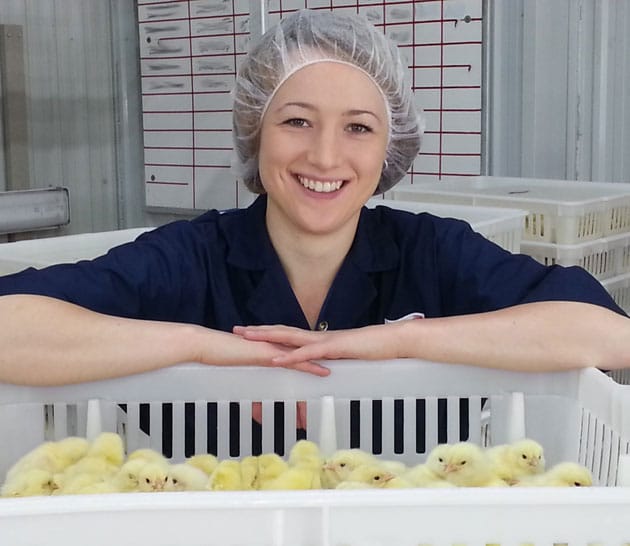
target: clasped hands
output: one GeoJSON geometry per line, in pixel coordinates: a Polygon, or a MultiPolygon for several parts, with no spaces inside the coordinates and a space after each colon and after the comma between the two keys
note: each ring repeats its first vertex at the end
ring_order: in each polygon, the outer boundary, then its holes
{"type": "Polygon", "coordinates": [[[329,375],[330,370],[315,361],[322,360],[349,359],[380,360],[404,357],[400,342],[403,323],[390,323],[346,330],[326,331],[314,331],[280,325],[260,326],[234,326],[233,333],[247,340],[270,343],[282,349],[281,353],[270,359],[269,366],[289,368],[323,377],[329,375]]]}

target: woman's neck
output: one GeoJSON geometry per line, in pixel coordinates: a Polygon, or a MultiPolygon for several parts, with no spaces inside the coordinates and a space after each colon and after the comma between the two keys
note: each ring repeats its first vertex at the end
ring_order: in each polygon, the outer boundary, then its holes
{"type": "Polygon", "coordinates": [[[325,299],[338,271],[350,248],[354,239],[358,220],[345,226],[343,230],[325,234],[301,233],[284,225],[268,214],[267,223],[270,239],[277,253],[295,295],[311,328],[315,326],[325,299]]]}

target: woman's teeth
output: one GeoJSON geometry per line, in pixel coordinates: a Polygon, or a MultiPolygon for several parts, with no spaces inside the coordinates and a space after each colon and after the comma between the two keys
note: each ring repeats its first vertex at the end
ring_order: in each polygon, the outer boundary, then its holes
{"type": "Polygon", "coordinates": [[[341,180],[329,182],[329,181],[324,182],[312,180],[304,177],[298,176],[300,183],[306,188],[313,191],[323,193],[327,193],[339,190],[343,183],[343,181],[341,180]]]}

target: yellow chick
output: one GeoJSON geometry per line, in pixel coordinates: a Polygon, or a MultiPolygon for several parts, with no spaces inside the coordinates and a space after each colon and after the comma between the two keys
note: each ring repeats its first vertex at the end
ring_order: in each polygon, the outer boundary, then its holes
{"type": "Polygon", "coordinates": [[[298,490],[321,489],[321,481],[319,475],[319,471],[305,466],[291,466],[284,472],[272,480],[268,480],[262,483],[260,487],[261,490],[298,490]]]}
{"type": "Polygon", "coordinates": [[[119,492],[130,492],[139,491],[139,477],[141,469],[149,462],[142,459],[136,459],[125,462],[115,475],[111,478],[110,482],[115,489],[119,492]]]}
{"type": "Polygon", "coordinates": [[[336,489],[353,489],[366,487],[370,488],[394,489],[397,488],[411,488],[411,484],[402,478],[398,477],[378,464],[369,464],[356,467],[350,474],[346,480],[337,485],[336,489]]]}
{"type": "Polygon", "coordinates": [[[316,443],[308,440],[299,440],[291,449],[289,455],[289,466],[300,466],[315,469],[321,469],[324,462],[319,447],[316,443]]]}
{"type": "Polygon", "coordinates": [[[266,484],[274,480],[289,469],[288,463],[275,453],[266,453],[258,456],[258,470],[256,483],[258,489],[266,489],[266,484]]]}
{"type": "Polygon", "coordinates": [[[487,449],[486,452],[490,460],[494,473],[501,479],[512,485],[516,483],[523,477],[543,473],[545,466],[545,462],[543,448],[539,443],[531,439],[524,439],[508,444],[504,444],[487,449]]]}
{"type": "Polygon", "coordinates": [[[241,473],[243,486],[244,490],[253,490],[258,488],[258,482],[259,464],[257,456],[246,456],[241,461],[241,473]]]}
{"type": "Polygon", "coordinates": [[[397,476],[401,476],[405,474],[408,470],[407,466],[403,463],[398,461],[384,460],[380,460],[379,465],[385,469],[391,472],[397,476]]]}
{"type": "Polygon", "coordinates": [[[141,448],[135,450],[128,455],[127,459],[128,461],[137,460],[142,460],[146,462],[153,462],[166,465],[169,464],[168,459],[158,452],[152,449],[148,448],[141,448]]]}
{"type": "Polygon", "coordinates": [[[590,471],[585,466],[572,462],[564,462],[556,465],[547,471],[539,475],[531,476],[522,479],[517,485],[522,486],[557,487],[588,487],[593,485],[593,479],[590,471]]]}
{"type": "Polygon", "coordinates": [[[115,486],[104,479],[103,477],[96,474],[85,473],[68,476],[64,474],[64,478],[59,488],[54,494],[59,495],[91,494],[96,493],[111,493],[116,492],[115,486]]]}
{"type": "Polygon", "coordinates": [[[210,476],[218,464],[218,458],[211,454],[197,454],[188,458],[184,463],[203,471],[207,476],[210,476]]]}
{"type": "Polygon", "coordinates": [[[507,486],[505,482],[493,473],[491,463],[482,449],[478,446],[469,442],[460,442],[453,444],[442,444],[437,446],[432,450],[427,459],[427,465],[429,469],[443,479],[457,486],[468,487],[507,486]]]}
{"type": "Polygon", "coordinates": [[[219,463],[209,478],[207,485],[207,489],[214,491],[239,491],[244,490],[244,488],[241,471],[241,466],[239,461],[226,459],[219,462],[219,463]]]}
{"type": "Polygon", "coordinates": [[[200,491],[207,490],[207,485],[209,477],[205,472],[186,463],[171,465],[168,469],[167,481],[164,487],[164,491],[200,491]]]}
{"type": "MultiPolygon", "coordinates": [[[[299,470],[298,474],[305,475],[310,472],[311,482],[309,489],[321,489],[322,485],[322,467],[324,463],[324,459],[317,444],[311,441],[305,440],[299,440],[291,449],[289,455],[289,466],[299,470]]],[[[290,480],[293,483],[297,480],[290,480]]],[[[304,481],[308,480],[305,476],[304,481]]]]}
{"type": "Polygon", "coordinates": [[[164,491],[167,482],[169,470],[169,466],[161,463],[151,462],[147,462],[140,470],[138,476],[138,489],[142,492],[159,492],[164,491]]]}
{"type": "Polygon", "coordinates": [[[455,487],[455,486],[441,477],[426,464],[418,464],[407,471],[402,477],[415,487],[431,488],[450,487],[455,487]]]}
{"type": "Polygon", "coordinates": [[[23,456],[11,467],[7,473],[6,478],[11,479],[21,472],[36,468],[47,471],[53,474],[61,472],[84,456],[88,452],[89,443],[85,438],[75,437],[69,437],[58,441],[44,442],[23,456]]]}
{"type": "Polygon", "coordinates": [[[342,482],[347,480],[351,472],[361,465],[375,464],[376,458],[372,455],[359,449],[346,449],[344,450],[339,450],[334,453],[324,462],[323,466],[322,481],[324,488],[333,489],[342,482]]]}
{"type": "Polygon", "coordinates": [[[53,480],[53,476],[49,471],[36,468],[31,468],[20,471],[5,482],[0,489],[0,497],[19,497],[38,496],[42,495],[49,496],[55,491],[57,487],[53,480]]]}
{"type": "Polygon", "coordinates": [[[125,452],[123,440],[118,434],[109,432],[103,432],[96,437],[90,445],[86,457],[96,457],[101,458],[115,467],[120,468],[125,460],[125,452]]]}

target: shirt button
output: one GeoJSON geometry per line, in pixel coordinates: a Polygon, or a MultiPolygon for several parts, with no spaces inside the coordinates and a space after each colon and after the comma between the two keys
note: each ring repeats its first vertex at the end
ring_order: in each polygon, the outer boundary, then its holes
{"type": "Polygon", "coordinates": [[[320,321],[317,327],[319,331],[327,331],[328,327],[328,322],[326,321],[320,321]]]}

